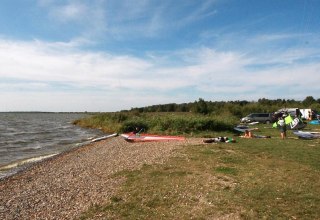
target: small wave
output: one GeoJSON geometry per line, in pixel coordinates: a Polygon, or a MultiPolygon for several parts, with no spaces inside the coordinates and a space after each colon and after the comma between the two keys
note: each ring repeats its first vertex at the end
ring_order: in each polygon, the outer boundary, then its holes
{"type": "Polygon", "coordinates": [[[72,124],[72,121],[84,117],[86,114],[42,113],[0,113],[0,119],[1,123],[0,128],[0,180],[3,175],[10,175],[24,168],[30,163],[44,159],[53,155],[48,154],[60,153],[85,144],[90,142],[89,136],[101,135],[101,130],[91,129],[87,129],[81,128],[72,124]],[[36,155],[49,155],[38,157],[36,155]],[[24,158],[32,158],[30,159],[22,159],[24,158]]]}
{"type": "Polygon", "coordinates": [[[27,164],[37,162],[54,156],[58,154],[51,154],[49,155],[41,156],[30,158],[23,160],[19,161],[6,165],[2,167],[0,167],[0,171],[3,171],[13,169],[21,166],[27,164]]]}
{"type": "Polygon", "coordinates": [[[40,145],[36,145],[31,148],[33,149],[41,149],[43,147],[40,145]]]}

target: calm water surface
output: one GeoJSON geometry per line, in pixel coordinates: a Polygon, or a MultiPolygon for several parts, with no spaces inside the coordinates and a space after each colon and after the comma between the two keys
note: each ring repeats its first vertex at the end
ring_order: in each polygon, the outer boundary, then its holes
{"type": "Polygon", "coordinates": [[[102,135],[101,131],[94,129],[84,129],[73,125],[72,122],[77,119],[88,116],[89,115],[78,113],[0,113],[0,178],[11,175],[24,168],[33,162],[41,160],[45,158],[53,156],[62,152],[89,142],[91,139],[102,135]]]}

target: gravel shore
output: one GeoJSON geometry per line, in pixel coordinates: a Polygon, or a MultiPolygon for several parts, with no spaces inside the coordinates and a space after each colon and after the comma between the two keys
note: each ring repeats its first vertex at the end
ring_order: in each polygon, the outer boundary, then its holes
{"type": "Polygon", "coordinates": [[[119,171],[126,170],[138,169],[144,164],[161,163],[174,154],[174,150],[182,147],[188,144],[201,144],[201,139],[186,139],[186,141],[173,141],[159,142],[137,143],[129,143],[120,137],[115,137],[78,148],[37,164],[26,170],[11,177],[0,181],[0,219],[73,219],[78,217],[82,212],[87,210],[92,204],[101,203],[110,199],[121,185],[125,179],[112,177],[113,174],[119,171]]]}

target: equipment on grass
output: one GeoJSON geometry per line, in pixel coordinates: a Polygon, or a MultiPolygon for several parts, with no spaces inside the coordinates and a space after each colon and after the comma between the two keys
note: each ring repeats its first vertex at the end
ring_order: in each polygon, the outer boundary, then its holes
{"type": "MultiPolygon", "coordinates": [[[[289,115],[284,118],[284,119],[286,126],[287,129],[290,130],[296,130],[304,128],[306,126],[306,122],[305,124],[301,119],[297,118],[295,118],[293,119],[291,115],[289,115]]],[[[276,128],[280,126],[278,121],[273,124],[273,128],[276,128]]]]}
{"type": "Polygon", "coordinates": [[[117,135],[119,134],[116,133],[108,135],[93,139],[92,141],[91,139],[91,142],[95,142],[106,139],[112,137],[119,136],[117,135]]]}
{"type": "Polygon", "coordinates": [[[309,124],[316,125],[320,125],[320,120],[313,120],[309,122],[309,124]]]}
{"type": "Polygon", "coordinates": [[[243,125],[236,125],[238,126],[234,127],[234,131],[235,130],[239,132],[245,132],[246,130],[250,131],[254,130],[258,130],[258,128],[251,128],[247,126],[243,125]]]}
{"type": "Polygon", "coordinates": [[[294,131],[292,132],[300,138],[303,139],[315,139],[320,138],[320,132],[304,131],[294,131]]]}
{"type": "Polygon", "coordinates": [[[185,137],[177,136],[168,136],[149,134],[138,134],[138,135],[131,133],[124,133],[126,134],[121,134],[121,135],[126,141],[131,142],[143,142],[160,141],[184,141],[185,139],[185,137]]]}

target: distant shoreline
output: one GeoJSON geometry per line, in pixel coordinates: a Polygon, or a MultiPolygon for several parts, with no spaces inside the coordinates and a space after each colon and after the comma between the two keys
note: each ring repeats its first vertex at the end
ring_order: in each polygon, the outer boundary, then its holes
{"type": "Polygon", "coordinates": [[[47,113],[54,114],[54,113],[61,114],[59,113],[66,114],[97,114],[101,112],[56,112],[40,111],[0,111],[0,113],[47,113]]]}

